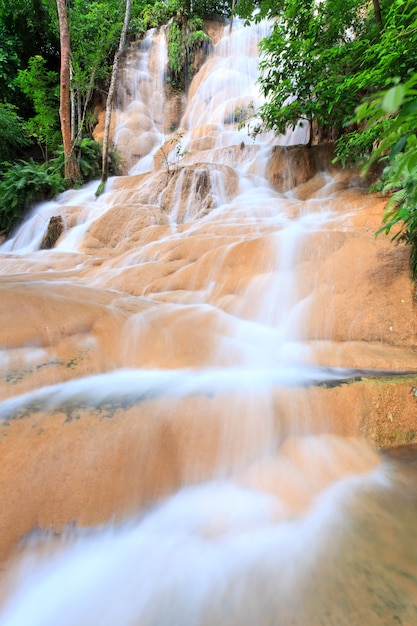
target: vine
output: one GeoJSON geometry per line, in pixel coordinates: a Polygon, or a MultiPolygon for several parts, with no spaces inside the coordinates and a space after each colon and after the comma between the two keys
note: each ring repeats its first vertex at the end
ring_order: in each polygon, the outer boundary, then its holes
{"type": "Polygon", "coordinates": [[[203,21],[200,17],[194,16],[187,20],[182,15],[173,20],[169,27],[167,36],[168,44],[168,81],[173,89],[180,91],[185,91],[190,83],[193,76],[193,66],[196,51],[204,46],[211,39],[203,32],[203,21]]]}

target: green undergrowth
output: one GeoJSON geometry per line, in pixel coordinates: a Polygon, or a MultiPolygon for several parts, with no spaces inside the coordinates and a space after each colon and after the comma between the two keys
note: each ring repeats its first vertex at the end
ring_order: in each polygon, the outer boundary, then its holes
{"type": "MultiPolygon", "coordinates": [[[[21,161],[12,164],[2,163],[0,170],[0,232],[9,233],[21,223],[27,215],[29,211],[36,203],[52,199],[56,196],[70,187],[70,182],[64,178],[64,158],[63,149],[59,149],[54,158],[44,163],[37,162],[32,159],[28,161],[21,161]]],[[[87,137],[76,143],[74,150],[81,177],[77,185],[79,187],[99,177],[101,172],[101,144],[87,137]]],[[[112,150],[110,154],[110,175],[118,175],[121,170],[121,163],[116,151],[112,150]]]]}

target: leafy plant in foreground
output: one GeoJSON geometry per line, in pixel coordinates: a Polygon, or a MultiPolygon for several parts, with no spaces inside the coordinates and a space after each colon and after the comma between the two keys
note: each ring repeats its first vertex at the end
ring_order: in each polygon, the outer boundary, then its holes
{"type": "Polygon", "coordinates": [[[50,199],[65,189],[65,182],[55,167],[43,163],[39,164],[32,160],[28,162],[21,161],[11,166],[2,176],[0,180],[0,230],[8,232],[23,218],[29,208],[38,201],[50,199]]]}
{"type": "Polygon", "coordinates": [[[382,227],[377,231],[377,235],[383,232],[388,235],[393,232],[392,240],[401,240],[410,246],[410,266],[412,278],[417,280],[417,85],[417,72],[407,82],[394,84],[391,88],[381,91],[358,107],[355,120],[359,123],[366,121],[366,131],[385,122],[385,134],[373,152],[364,169],[365,174],[374,162],[381,161],[386,164],[381,179],[376,188],[391,195],[385,209],[382,227]]]}

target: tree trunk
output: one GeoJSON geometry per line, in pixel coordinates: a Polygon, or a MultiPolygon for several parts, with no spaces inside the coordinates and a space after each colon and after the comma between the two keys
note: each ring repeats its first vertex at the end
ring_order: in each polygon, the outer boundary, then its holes
{"type": "Polygon", "coordinates": [[[235,6],[236,0],[232,0],[231,15],[230,20],[229,31],[229,35],[231,34],[233,26],[233,21],[235,6]]]}
{"type": "Polygon", "coordinates": [[[71,118],[71,145],[74,146],[75,142],[75,125],[76,113],[74,93],[72,86],[73,82],[73,74],[72,67],[70,67],[70,96],[71,118]]]}
{"type": "Polygon", "coordinates": [[[71,136],[71,117],[70,94],[70,40],[65,0],[57,0],[57,4],[60,30],[60,52],[61,56],[60,77],[60,112],[61,128],[65,161],[64,170],[65,179],[66,178],[73,182],[79,179],[79,173],[74,154],[73,155],[71,136]]]}
{"type": "MultiPolygon", "coordinates": [[[[76,140],[81,138],[87,112],[87,108],[92,96],[96,71],[96,66],[91,71],[90,79],[87,93],[84,99],[83,104],[79,103],[78,132],[77,130],[76,140]]],[[[89,128],[85,130],[90,130],[89,128]]]]}
{"type": "Polygon", "coordinates": [[[115,91],[118,68],[119,60],[120,56],[124,49],[130,16],[131,0],[126,0],[125,16],[118,49],[115,54],[112,70],[110,85],[106,105],[106,114],[103,140],[102,155],[102,175],[100,184],[96,192],[96,195],[100,195],[104,190],[105,184],[108,178],[108,145],[111,117],[112,103],[115,91]]]}
{"type": "Polygon", "coordinates": [[[382,20],[382,16],[380,4],[379,0],[373,0],[373,4],[374,10],[375,20],[378,25],[381,30],[383,26],[382,20]]]}
{"type": "Polygon", "coordinates": [[[313,138],[313,118],[309,118],[308,121],[309,133],[309,137],[307,145],[307,147],[311,147],[312,146],[313,138]]]}

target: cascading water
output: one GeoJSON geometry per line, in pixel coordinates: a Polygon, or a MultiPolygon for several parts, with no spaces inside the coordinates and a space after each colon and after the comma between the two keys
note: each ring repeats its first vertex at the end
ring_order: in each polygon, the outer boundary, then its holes
{"type": "MultiPolygon", "coordinates": [[[[15,235],[1,247],[0,388],[1,470],[0,555],[3,561],[0,626],[156,626],[353,625],[415,624],[417,619],[417,552],[415,547],[416,467],[411,454],[399,461],[379,453],[361,437],[361,411],[377,400],[370,384],[362,386],[359,400],[350,394],[360,369],[411,369],[415,353],[387,343],[394,332],[407,338],[408,326],[389,309],[379,328],[359,347],[365,323],[354,301],[356,261],[371,273],[358,247],[361,209],[370,205],[366,196],[342,188],[343,177],[316,176],[308,188],[278,192],[265,175],[274,144],[302,144],[304,129],[278,139],[267,133],[252,142],[238,126],[236,111],[257,100],[257,47],[264,26],[245,28],[236,21],[231,34],[228,25],[190,87],[189,100],[177,132],[169,136],[161,117],[162,85],[166,54],[163,33],[152,32],[129,58],[125,70],[136,82],[120,100],[114,136],[126,153],[130,176],[111,180],[104,195],[95,199],[95,186],[61,195],[56,201],[40,205],[15,235]],[[67,228],[53,250],[38,250],[49,216],[61,214],[67,228]],[[339,257],[346,246],[351,256],[347,276],[339,257]],[[159,62],[152,73],[149,60],[152,50],[159,62]],[[354,234],[349,219],[357,221],[354,234]]],[[[405,289],[400,302],[411,311],[413,298],[405,289]]]]}
{"type": "MultiPolygon", "coordinates": [[[[126,165],[130,169],[160,143],[164,132],[164,118],[165,100],[164,93],[165,71],[167,60],[167,48],[164,30],[157,32],[153,29],[147,33],[144,39],[137,48],[133,49],[122,70],[120,81],[122,87],[117,94],[114,141],[125,156],[126,165]]],[[[142,170],[151,164],[148,159],[141,163],[142,170]]]]}

